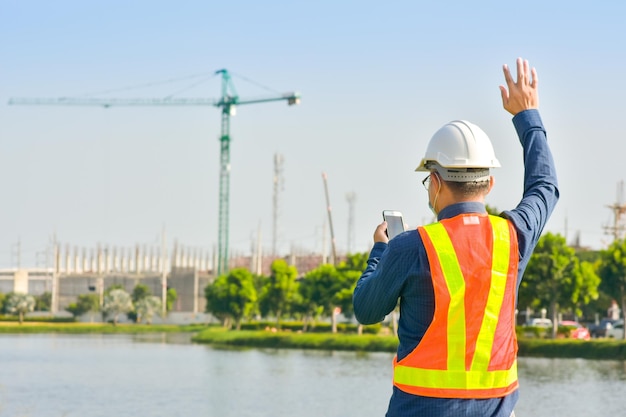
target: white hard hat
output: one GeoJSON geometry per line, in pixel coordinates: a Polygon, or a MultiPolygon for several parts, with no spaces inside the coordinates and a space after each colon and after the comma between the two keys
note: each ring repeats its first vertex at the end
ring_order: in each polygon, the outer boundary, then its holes
{"type": "Polygon", "coordinates": [[[489,176],[489,168],[500,167],[500,163],[496,158],[492,144],[486,133],[476,125],[463,120],[455,120],[443,126],[431,138],[424,157],[415,171],[429,171],[434,169],[441,174],[444,180],[462,182],[487,180],[489,176]]]}

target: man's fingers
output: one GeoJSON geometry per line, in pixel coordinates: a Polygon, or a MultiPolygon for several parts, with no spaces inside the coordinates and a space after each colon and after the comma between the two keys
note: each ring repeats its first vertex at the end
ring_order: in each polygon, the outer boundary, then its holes
{"type": "Polygon", "coordinates": [[[531,81],[530,76],[530,67],[528,64],[528,60],[526,59],[523,61],[524,65],[524,77],[529,84],[530,84],[531,81]]]}
{"type": "Polygon", "coordinates": [[[509,100],[509,96],[508,91],[505,86],[500,85],[499,87],[501,94],[503,104],[506,108],[506,106],[509,100]]]}
{"type": "Polygon", "coordinates": [[[531,87],[536,89],[538,85],[538,78],[536,69],[534,67],[531,69],[532,79],[531,87]]]}
{"type": "MultiPolygon", "coordinates": [[[[521,85],[522,84],[524,83],[524,79],[528,77],[526,77],[526,72],[524,72],[524,62],[521,58],[517,58],[517,83],[521,85]]],[[[526,65],[528,65],[528,62],[526,62],[526,65]]]]}
{"type": "Polygon", "coordinates": [[[513,84],[514,86],[514,81],[509,70],[508,65],[504,64],[503,67],[503,71],[506,83],[510,88],[513,84]]]}

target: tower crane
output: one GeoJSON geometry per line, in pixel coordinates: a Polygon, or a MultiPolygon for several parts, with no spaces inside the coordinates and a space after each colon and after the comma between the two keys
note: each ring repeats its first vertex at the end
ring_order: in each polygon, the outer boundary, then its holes
{"type": "Polygon", "coordinates": [[[74,98],[70,97],[52,98],[10,98],[8,105],[56,105],[79,106],[100,106],[106,108],[114,106],[214,106],[221,109],[220,160],[219,201],[218,246],[217,273],[219,275],[228,272],[229,230],[230,170],[230,117],[236,115],[236,106],[286,100],[288,105],[296,105],[300,103],[300,94],[296,92],[285,93],[277,96],[252,99],[240,99],[234,87],[230,73],[225,69],[220,69],[214,73],[221,75],[221,96],[218,100],[201,98],[175,98],[171,97],[163,98],[74,98]]]}

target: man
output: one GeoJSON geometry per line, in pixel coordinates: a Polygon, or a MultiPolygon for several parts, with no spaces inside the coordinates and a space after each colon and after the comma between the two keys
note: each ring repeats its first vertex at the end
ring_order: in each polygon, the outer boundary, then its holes
{"type": "Polygon", "coordinates": [[[523,196],[517,207],[498,216],[488,216],[483,201],[495,183],[489,169],[499,166],[489,138],[479,127],[465,121],[454,121],[444,126],[431,138],[424,157],[416,170],[430,172],[423,182],[428,191],[429,205],[438,218],[436,223],[402,233],[389,241],[386,235],[386,222],[381,223],[374,232],[374,243],[366,269],[357,283],[353,297],[356,318],[365,325],[382,321],[400,302],[399,345],[394,362],[393,392],[386,416],[451,416],[510,417],[518,399],[516,358],[515,315],[517,292],[526,265],[559,196],[554,164],[538,109],[538,81],[535,69],[530,70],[528,61],[517,59],[517,79],[513,79],[508,66],[502,66],[507,86],[500,86],[503,107],[514,116],[513,122],[523,149],[525,170],[523,196]]]}
{"type": "Polygon", "coordinates": [[[611,302],[611,306],[607,309],[607,317],[613,320],[618,320],[620,316],[620,309],[618,304],[616,300],[613,299],[611,302]]]}

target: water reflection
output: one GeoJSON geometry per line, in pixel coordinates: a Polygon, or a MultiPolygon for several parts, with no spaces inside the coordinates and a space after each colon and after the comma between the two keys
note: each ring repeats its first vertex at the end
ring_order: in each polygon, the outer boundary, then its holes
{"type": "Polygon", "coordinates": [[[569,359],[520,358],[519,363],[520,387],[520,401],[515,413],[520,417],[526,415],[536,417],[570,416],[593,416],[605,414],[618,415],[624,415],[626,408],[625,386],[626,376],[626,361],[606,361],[569,359]]]}
{"type": "MultiPolygon", "coordinates": [[[[266,349],[219,349],[190,343],[189,336],[164,333],[135,335],[0,335],[0,417],[27,416],[50,417],[72,416],[109,417],[151,416],[282,417],[330,417],[339,416],[380,417],[385,413],[391,392],[392,354],[266,349]]],[[[626,362],[564,359],[519,358],[520,401],[516,410],[517,417],[583,417],[603,415],[622,416],[625,409],[626,362]]]]}

